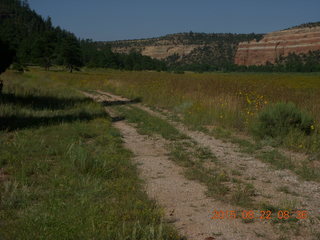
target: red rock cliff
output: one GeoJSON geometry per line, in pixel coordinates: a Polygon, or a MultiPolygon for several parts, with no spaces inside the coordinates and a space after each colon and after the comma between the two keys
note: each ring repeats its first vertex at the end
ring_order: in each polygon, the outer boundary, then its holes
{"type": "Polygon", "coordinates": [[[248,66],[251,65],[264,65],[267,61],[273,63],[281,56],[287,56],[288,54],[293,52],[297,54],[304,53],[311,51],[320,50],[320,27],[314,27],[310,28],[304,28],[292,29],[274,32],[270,33],[266,35],[258,42],[254,40],[250,42],[243,42],[239,44],[236,54],[235,59],[235,64],[248,66]]]}

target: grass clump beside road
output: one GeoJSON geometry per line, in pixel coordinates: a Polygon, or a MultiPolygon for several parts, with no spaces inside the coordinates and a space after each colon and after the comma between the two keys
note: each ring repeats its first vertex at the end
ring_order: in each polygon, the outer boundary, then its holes
{"type": "Polygon", "coordinates": [[[270,144],[265,144],[266,141],[272,141],[272,144],[274,144],[275,139],[263,139],[256,142],[251,142],[233,135],[230,132],[220,128],[215,128],[208,132],[215,137],[225,141],[229,141],[233,143],[238,145],[240,152],[251,154],[262,161],[272,165],[275,169],[288,169],[294,172],[304,180],[316,181],[320,182],[320,169],[317,167],[311,167],[313,163],[314,159],[308,159],[296,161],[289,157],[284,155],[281,151],[275,148],[271,147],[264,148],[265,146],[270,144]]]}
{"type": "Polygon", "coordinates": [[[314,129],[314,121],[311,116],[301,111],[292,103],[283,103],[281,102],[276,104],[268,106],[264,110],[259,113],[256,124],[253,128],[255,135],[256,135],[262,138],[267,137],[277,138],[278,137],[283,138],[287,136],[291,131],[299,131],[309,136],[314,129]]]}
{"type": "Polygon", "coordinates": [[[0,98],[0,115],[1,119],[0,144],[0,239],[108,239],[112,240],[123,239],[179,239],[177,233],[170,227],[161,222],[162,213],[153,201],[147,199],[146,195],[142,190],[142,182],[138,177],[136,167],[131,161],[131,153],[124,149],[118,131],[112,128],[109,118],[105,113],[103,107],[83,97],[66,86],[50,79],[41,79],[30,74],[26,76],[22,75],[10,75],[10,83],[6,81],[4,93],[0,98]]]}
{"type": "Polygon", "coordinates": [[[157,117],[153,116],[138,108],[134,107],[126,108],[128,107],[120,107],[115,108],[130,122],[137,124],[138,129],[141,134],[150,135],[156,134],[160,135],[164,138],[170,140],[187,139],[188,137],[182,134],[175,128],[169,124],[165,121],[157,117]]]}

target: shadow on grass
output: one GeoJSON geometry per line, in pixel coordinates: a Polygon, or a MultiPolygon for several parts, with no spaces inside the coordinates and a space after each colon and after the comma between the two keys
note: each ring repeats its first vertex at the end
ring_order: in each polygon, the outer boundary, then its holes
{"type": "Polygon", "coordinates": [[[0,95],[0,104],[15,104],[15,105],[27,107],[38,110],[45,109],[56,110],[70,108],[80,103],[87,103],[92,102],[92,100],[88,98],[60,98],[49,96],[37,96],[31,95],[21,96],[9,93],[3,93],[1,94],[0,95]]]}
{"type": "Polygon", "coordinates": [[[76,121],[87,121],[102,117],[107,117],[109,116],[105,113],[97,114],[79,113],[81,114],[73,115],[62,115],[50,117],[30,117],[16,116],[4,117],[0,117],[0,130],[12,131],[27,128],[46,126],[64,123],[68,123],[76,121]]]}
{"type": "Polygon", "coordinates": [[[143,100],[140,98],[136,98],[132,100],[126,100],[128,101],[123,100],[122,102],[122,100],[112,101],[104,101],[102,102],[103,106],[112,106],[123,105],[132,104],[139,103],[143,100]]]}
{"type": "MultiPolygon", "coordinates": [[[[79,111],[80,112],[73,113],[53,114],[54,116],[35,116],[25,116],[22,114],[13,115],[2,113],[2,117],[0,114],[0,131],[6,130],[7,131],[11,131],[28,128],[34,128],[44,126],[54,125],[63,123],[67,123],[77,121],[89,121],[101,117],[106,118],[110,117],[107,113],[103,112],[99,113],[94,113],[79,111]]],[[[9,93],[5,93],[0,95],[0,108],[2,104],[13,104],[18,109],[24,107],[28,107],[35,110],[41,110],[48,109],[53,111],[56,110],[67,109],[65,108],[72,109],[77,104],[88,104],[93,102],[93,100],[89,98],[66,98],[50,96],[40,96],[28,95],[24,96],[16,95],[9,93]]]]}
{"type": "Polygon", "coordinates": [[[115,117],[111,117],[111,121],[112,123],[122,121],[126,119],[124,116],[117,116],[115,117]]]}
{"type": "MultiPolygon", "coordinates": [[[[79,112],[80,113],[67,114],[52,116],[28,116],[18,115],[0,116],[0,131],[11,131],[28,128],[33,128],[77,121],[89,121],[99,117],[108,118],[113,122],[125,120],[125,116],[120,116],[112,117],[103,112],[98,114],[97,113],[79,112]]],[[[0,108],[2,104],[14,104],[18,109],[22,107],[28,107],[35,110],[41,110],[48,109],[54,111],[68,108],[72,109],[77,104],[85,104],[95,102],[89,98],[67,98],[48,96],[37,96],[31,95],[21,96],[8,93],[0,94],[0,108]]],[[[140,98],[127,101],[106,101],[102,102],[102,106],[108,106],[132,104],[141,102],[140,98]]]]}

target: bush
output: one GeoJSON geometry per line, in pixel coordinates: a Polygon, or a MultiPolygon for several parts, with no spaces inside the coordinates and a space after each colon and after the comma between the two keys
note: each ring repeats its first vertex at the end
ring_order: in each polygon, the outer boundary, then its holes
{"type": "Polygon", "coordinates": [[[313,121],[312,117],[298,109],[293,103],[277,103],[266,108],[258,115],[257,122],[254,124],[253,129],[254,134],[262,138],[267,137],[277,138],[278,137],[282,138],[289,134],[292,131],[301,131],[303,134],[310,135],[314,121],[313,121]]]}
{"type": "Polygon", "coordinates": [[[19,72],[24,72],[24,68],[22,64],[18,63],[13,63],[12,66],[12,70],[19,72]]]}

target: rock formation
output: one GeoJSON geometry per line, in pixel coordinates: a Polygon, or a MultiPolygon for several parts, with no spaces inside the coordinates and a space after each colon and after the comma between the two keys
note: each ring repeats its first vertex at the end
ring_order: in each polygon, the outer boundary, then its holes
{"type": "Polygon", "coordinates": [[[241,34],[219,33],[195,33],[191,32],[189,33],[183,33],[171,34],[156,38],[104,42],[100,42],[100,44],[109,44],[111,47],[113,52],[120,53],[128,53],[131,51],[135,51],[150,57],[167,61],[171,64],[179,63],[184,64],[215,64],[220,61],[233,63],[233,59],[239,42],[248,41],[256,38],[261,39],[263,34],[241,34]]]}
{"type": "Polygon", "coordinates": [[[249,42],[243,42],[239,43],[235,58],[235,64],[248,66],[251,65],[263,65],[268,62],[273,63],[281,56],[286,56],[290,53],[295,53],[297,54],[306,53],[310,51],[320,50],[320,25],[315,27],[311,27],[295,28],[286,30],[278,31],[267,34],[259,41],[253,40],[249,42]]]}
{"type": "MultiPolygon", "coordinates": [[[[141,53],[142,55],[149,56],[156,59],[164,59],[174,54],[178,54],[180,56],[184,56],[189,54],[195,49],[202,46],[203,45],[190,45],[176,44],[178,45],[172,44],[168,44],[164,45],[154,45],[139,47],[134,47],[135,50],[141,53]]],[[[133,48],[131,47],[115,47],[111,49],[114,50],[112,51],[119,53],[129,53],[133,48]]]]}

